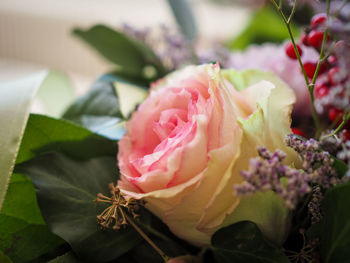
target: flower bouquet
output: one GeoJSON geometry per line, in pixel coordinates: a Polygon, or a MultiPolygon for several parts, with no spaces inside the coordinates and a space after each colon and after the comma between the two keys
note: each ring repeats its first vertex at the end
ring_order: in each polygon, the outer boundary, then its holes
{"type": "MultiPolygon", "coordinates": [[[[155,36],[151,30],[138,30],[126,25],[120,32],[100,24],[87,30],[75,28],[74,33],[116,66],[114,70],[98,78],[90,91],[69,105],[60,118],[28,113],[28,107],[33,96],[43,86],[57,97],[50,106],[67,93],[64,77],[56,72],[45,72],[3,86],[0,92],[4,102],[0,116],[8,125],[0,127],[3,138],[0,183],[0,262],[277,262],[350,262],[350,211],[345,203],[350,197],[350,81],[349,3],[328,0],[324,3],[313,3],[319,9],[299,36],[292,23],[299,6],[296,0],[287,2],[271,0],[270,10],[276,15],[290,38],[283,44],[250,45],[245,51],[231,52],[222,45],[208,50],[198,50],[194,44],[195,29],[191,16],[178,20],[184,34],[174,33],[162,25],[155,36]],[[11,118],[13,111],[18,115],[16,119],[11,118]]],[[[170,1],[175,14],[186,9],[183,1],[170,1]]]]}

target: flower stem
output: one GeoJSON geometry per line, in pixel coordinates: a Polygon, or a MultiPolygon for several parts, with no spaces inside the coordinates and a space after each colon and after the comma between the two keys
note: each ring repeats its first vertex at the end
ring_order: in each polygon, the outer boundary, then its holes
{"type": "MultiPolygon", "coordinates": [[[[277,10],[282,18],[287,28],[293,47],[302,72],[304,77],[305,82],[308,89],[311,101],[311,109],[312,115],[316,128],[316,134],[319,133],[320,129],[320,123],[314,104],[314,93],[313,95],[314,88],[314,84],[310,83],[301,59],[301,57],[296,45],[295,39],[293,33],[291,29],[291,22],[296,10],[297,0],[295,0],[293,5],[292,10],[288,18],[287,20],[287,18],[283,12],[281,6],[277,4],[275,0],[270,0],[277,10]]],[[[318,69],[316,69],[317,73],[315,72],[314,78],[316,79],[320,68],[320,60],[318,66],[317,64],[318,69]]],[[[322,44],[322,50],[323,48],[324,44],[323,46],[322,44]]]]}
{"type": "MultiPolygon", "coordinates": [[[[314,100],[314,89],[317,77],[318,77],[321,66],[324,61],[325,48],[328,36],[328,27],[326,27],[325,30],[323,37],[320,53],[319,60],[312,80],[312,84],[310,86],[310,91],[311,89],[310,96],[312,96],[312,104],[314,100]]],[[[326,13],[327,15],[327,19],[329,18],[330,14],[330,0],[327,0],[327,9],[326,13]]],[[[321,132],[319,128],[319,126],[316,132],[316,138],[319,137],[319,136],[321,132]]]]}
{"type": "Polygon", "coordinates": [[[348,113],[344,115],[342,123],[331,133],[322,137],[321,140],[323,140],[332,136],[335,136],[341,129],[342,131],[342,129],[349,120],[350,118],[350,113],[348,113]]]}
{"type": "Polygon", "coordinates": [[[138,227],[136,223],[135,223],[125,212],[124,215],[129,224],[146,240],[144,241],[147,241],[153,248],[153,249],[157,251],[159,255],[163,258],[164,262],[168,262],[169,258],[152,240],[144,233],[140,227],[138,227]]]}

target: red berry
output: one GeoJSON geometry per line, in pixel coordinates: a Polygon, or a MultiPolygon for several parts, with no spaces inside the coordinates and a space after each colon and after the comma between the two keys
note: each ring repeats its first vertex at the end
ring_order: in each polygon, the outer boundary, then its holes
{"type": "Polygon", "coordinates": [[[314,74],[316,70],[317,64],[315,63],[309,62],[305,62],[303,65],[307,76],[310,78],[313,78],[314,74]]]}
{"type": "Polygon", "coordinates": [[[327,72],[328,71],[328,67],[326,63],[322,63],[320,67],[319,72],[320,75],[327,72]]]}
{"type": "Polygon", "coordinates": [[[309,46],[308,38],[308,34],[307,33],[303,33],[301,36],[301,42],[304,44],[302,45],[309,46]]]}
{"type": "Polygon", "coordinates": [[[293,134],[298,135],[305,137],[306,137],[306,136],[305,132],[301,129],[297,128],[293,128],[291,129],[293,133],[293,134]]]}
{"type": "Polygon", "coordinates": [[[322,45],[323,38],[324,34],[324,32],[320,31],[313,30],[309,33],[308,37],[308,41],[309,45],[314,47],[316,48],[320,48],[322,45]]]}
{"type": "Polygon", "coordinates": [[[331,122],[333,122],[337,120],[339,121],[337,122],[341,122],[342,117],[343,113],[343,111],[341,110],[339,110],[335,108],[331,108],[328,113],[328,117],[331,122]]]}
{"type": "Polygon", "coordinates": [[[321,98],[325,96],[329,93],[329,85],[326,84],[328,83],[316,83],[315,88],[315,93],[317,98],[321,98]]]}
{"type": "Polygon", "coordinates": [[[327,19],[327,15],[325,13],[321,13],[316,15],[311,19],[311,27],[314,29],[318,27],[319,26],[324,25],[327,19]]]}
{"type": "Polygon", "coordinates": [[[339,78],[338,73],[340,70],[340,68],[339,67],[335,67],[331,69],[330,69],[328,73],[328,77],[331,84],[334,85],[335,85],[341,82],[341,80],[339,78]]]}
{"type": "MultiPolygon", "coordinates": [[[[290,57],[292,59],[297,59],[297,56],[295,52],[294,47],[292,43],[293,42],[288,42],[290,43],[287,43],[285,47],[285,51],[289,58],[290,57]]],[[[300,56],[302,56],[302,50],[298,44],[296,44],[296,46],[300,56]]]]}

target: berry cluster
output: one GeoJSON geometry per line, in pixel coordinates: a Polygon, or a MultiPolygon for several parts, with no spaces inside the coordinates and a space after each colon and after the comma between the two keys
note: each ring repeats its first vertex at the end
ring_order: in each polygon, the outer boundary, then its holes
{"type": "MultiPolygon", "coordinates": [[[[315,84],[314,93],[316,100],[316,107],[319,113],[327,113],[329,121],[337,125],[338,125],[342,122],[344,111],[348,111],[347,108],[349,106],[350,102],[347,98],[350,98],[349,89],[350,91],[350,74],[346,68],[347,67],[342,67],[340,60],[342,55],[340,51],[347,49],[350,53],[350,46],[345,41],[332,39],[327,35],[326,48],[326,58],[321,65],[315,84]]],[[[301,58],[303,52],[301,45],[314,48],[319,53],[321,52],[322,44],[325,32],[327,20],[327,14],[321,13],[313,17],[309,26],[302,35],[300,40],[301,44],[296,44],[296,48],[301,58]]],[[[313,78],[317,67],[317,63],[307,61],[302,64],[309,79],[313,78]]],[[[285,45],[285,51],[288,57],[292,59],[297,59],[297,55],[294,48],[293,44],[290,42],[285,45]]],[[[346,133],[350,135],[350,121],[345,125],[346,133]]]]}
{"type": "MultiPolygon", "coordinates": [[[[305,46],[313,47],[318,51],[320,51],[322,44],[324,36],[324,30],[327,19],[326,14],[318,14],[313,17],[311,21],[310,28],[307,28],[301,37],[301,43],[305,46]]],[[[313,62],[304,62],[303,65],[307,76],[312,79],[316,71],[317,63],[313,62]]],[[[285,49],[287,56],[293,59],[297,59],[297,57],[293,44],[290,42],[286,44],[285,49]]],[[[319,74],[326,73],[327,67],[325,63],[321,66],[319,74]]],[[[300,56],[302,56],[303,52],[300,44],[296,44],[296,47],[300,56]]]]}

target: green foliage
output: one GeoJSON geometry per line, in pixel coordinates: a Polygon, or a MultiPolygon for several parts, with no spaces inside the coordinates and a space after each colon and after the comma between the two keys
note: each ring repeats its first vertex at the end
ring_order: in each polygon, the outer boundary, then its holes
{"type": "Polygon", "coordinates": [[[7,257],[1,250],[0,252],[0,262],[5,263],[12,263],[12,262],[9,257],[7,257]]]}
{"type": "Polygon", "coordinates": [[[79,260],[78,260],[74,254],[75,253],[69,252],[52,260],[47,263],[83,263],[79,260]]]}
{"type": "Polygon", "coordinates": [[[348,168],[347,164],[337,158],[333,157],[334,162],[333,165],[333,166],[337,172],[337,174],[341,177],[343,177],[348,170],[348,168]]]}
{"type": "Polygon", "coordinates": [[[310,229],[309,234],[312,237],[318,237],[320,240],[320,250],[322,263],[341,263],[350,262],[350,212],[347,201],[350,199],[350,182],[331,188],[327,191],[322,203],[322,209],[324,214],[324,218],[310,229]]]}
{"type": "Polygon", "coordinates": [[[117,72],[121,72],[122,75],[126,75],[134,77],[137,79],[148,79],[146,80],[156,79],[162,76],[166,73],[163,66],[151,49],[142,43],[134,39],[132,39],[126,35],[118,31],[116,31],[104,25],[97,25],[87,30],[83,30],[78,28],[74,29],[73,33],[99,52],[102,56],[117,66],[117,72]]]}
{"type": "Polygon", "coordinates": [[[232,262],[239,263],[262,263],[267,262],[271,263],[274,262],[278,263],[289,262],[285,255],[276,247],[267,241],[263,236],[261,232],[254,223],[247,221],[242,221],[219,230],[213,235],[211,240],[212,246],[211,248],[215,262],[226,263],[232,262]]]}
{"type": "MultiPolygon", "coordinates": [[[[0,217],[0,250],[4,251],[14,262],[26,262],[37,258],[53,251],[65,242],[50,232],[44,221],[38,206],[34,188],[30,179],[20,174],[13,174],[0,217]]],[[[88,158],[92,155],[96,156],[107,155],[115,157],[116,153],[116,145],[112,142],[85,129],[70,122],[55,119],[50,117],[38,115],[30,115],[24,134],[17,160],[17,164],[27,161],[38,154],[53,150],[69,154],[75,158],[84,159],[88,158]]]]}
{"type": "Polygon", "coordinates": [[[115,157],[95,157],[81,162],[59,153],[53,152],[40,155],[28,162],[22,164],[16,168],[26,175],[30,176],[37,190],[38,202],[44,218],[51,230],[68,242],[76,253],[84,260],[92,260],[96,262],[106,262],[118,257],[132,248],[140,241],[140,237],[130,228],[121,230],[117,232],[107,231],[101,231],[96,222],[96,217],[103,207],[100,207],[93,201],[98,193],[103,193],[108,195],[108,183],[117,181],[116,161],[115,157]]]}
{"type": "MultiPolygon", "coordinates": [[[[143,239],[130,227],[115,232],[110,230],[103,231],[97,226],[96,217],[106,207],[97,204],[93,201],[98,193],[108,194],[108,183],[117,181],[118,177],[115,157],[93,157],[84,161],[73,159],[61,153],[52,152],[42,154],[27,162],[21,164],[16,169],[22,173],[30,176],[37,190],[39,205],[45,220],[52,231],[69,243],[74,251],[81,259],[96,262],[107,262],[123,255],[132,249],[132,256],[144,254],[144,246],[136,247],[143,239]]],[[[155,236],[155,240],[161,240],[160,244],[173,254],[177,255],[182,254],[184,250],[179,249],[172,241],[153,229],[150,222],[151,214],[144,210],[141,216],[142,227],[148,232],[155,236]]],[[[159,255],[153,255],[156,261],[159,255]]],[[[149,256],[155,253],[150,252],[149,256]]]]}
{"type": "Polygon", "coordinates": [[[141,86],[133,84],[125,80],[110,74],[104,74],[94,84],[91,90],[86,94],[74,102],[67,110],[62,117],[85,127],[93,132],[101,135],[113,140],[118,140],[125,134],[124,120],[127,119],[136,108],[147,96],[147,89],[141,86]]]}
{"type": "Polygon", "coordinates": [[[92,155],[104,155],[107,153],[113,157],[117,152],[116,144],[107,139],[95,134],[88,130],[71,122],[60,119],[55,119],[47,116],[31,114],[27,125],[25,131],[16,163],[20,163],[28,160],[40,153],[54,150],[70,154],[77,158],[88,158],[92,155]]]}
{"type": "MultiPolygon", "coordinates": [[[[116,146],[114,142],[94,134],[86,129],[69,122],[38,115],[31,115],[25,133],[16,171],[30,176],[37,190],[39,205],[44,218],[52,232],[66,240],[81,259],[98,262],[107,261],[120,257],[135,257],[135,255],[143,255],[148,245],[141,242],[141,237],[131,227],[117,232],[107,231],[101,231],[96,224],[96,216],[104,207],[93,202],[98,192],[108,193],[108,183],[118,181],[118,173],[116,163],[116,146]]],[[[24,181],[29,184],[26,189],[17,187],[13,192],[10,188],[8,210],[9,215],[16,214],[23,205],[27,205],[32,200],[34,206],[21,209],[25,212],[21,215],[32,223],[40,224],[47,230],[41,229],[42,234],[49,233],[37,206],[33,188],[29,179],[21,175],[14,175],[14,183],[24,181]],[[20,191],[24,195],[17,195],[20,191]],[[16,209],[15,204],[21,206],[16,209]]],[[[161,247],[171,255],[176,256],[187,252],[164,235],[164,225],[147,211],[143,209],[140,226],[154,238],[155,242],[159,242],[161,247]]],[[[44,245],[36,254],[35,241],[33,247],[29,246],[27,252],[33,251],[36,257],[49,252],[44,245]]],[[[24,232],[24,239],[29,240],[40,230],[36,229],[24,232]]],[[[19,225],[12,219],[5,224],[0,224],[0,230],[4,226],[19,225]]],[[[146,255],[154,257],[155,263],[159,256],[151,252],[146,255]]],[[[12,229],[8,235],[12,238],[16,233],[17,229],[12,229]]],[[[24,251],[17,254],[22,257],[24,251]]],[[[47,240],[47,246],[51,245],[47,240]]],[[[52,246],[57,247],[61,243],[52,246]]]]}
{"type": "Polygon", "coordinates": [[[0,215],[0,249],[14,262],[26,262],[37,258],[44,254],[49,253],[65,242],[51,233],[43,220],[40,211],[38,207],[34,189],[32,183],[29,178],[19,174],[13,174],[6,197],[3,208],[0,215]]]}
{"type": "Polygon", "coordinates": [[[71,105],[64,114],[63,118],[67,119],[87,128],[96,133],[107,137],[116,140],[120,139],[124,133],[124,128],[122,122],[123,117],[120,108],[120,103],[112,82],[100,80],[95,83],[90,91],[71,105]]]}
{"type": "MultiPolygon", "coordinates": [[[[243,49],[247,48],[251,44],[261,44],[267,42],[271,42],[280,43],[289,38],[289,35],[286,27],[281,18],[274,8],[269,6],[264,7],[253,14],[251,19],[248,25],[242,33],[238,36],[228,42],[227,45],[230,49],[243,49]]],[[[298,33],[299,29],[295,26],[293,26],[292,29],[294,33],[298,33]]]]}

